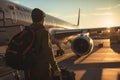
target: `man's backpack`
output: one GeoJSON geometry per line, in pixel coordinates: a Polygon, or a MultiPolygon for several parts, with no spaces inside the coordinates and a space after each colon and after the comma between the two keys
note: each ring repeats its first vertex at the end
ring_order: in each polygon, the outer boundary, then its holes
{"type": "Polygon", "coordinates": [[[6,64],[12,68],[14,69],[23,70],[25,68],[24,64],[25,66],[25,62],[26,56],[29,52],[33,45],[35,37],[35,33],[32,29],[28,28],[25,28],[24,30],[20,32],[12,38],[9,44],[8,43],[8,48],[7,48],[5,56],[6,64]]]}

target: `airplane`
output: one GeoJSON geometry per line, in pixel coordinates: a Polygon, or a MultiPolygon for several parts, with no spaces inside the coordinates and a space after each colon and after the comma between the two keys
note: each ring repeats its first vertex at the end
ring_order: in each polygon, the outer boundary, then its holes
{"type": "MultiPolygon", "coordinates": [[[[92,52],[94,45],[93,40],[89,35],[89,33],[97,31],[98,32],[99,32],[110,29],[111,30],[113,31],[118,30],[120,29],[120,26],[107,27],[95,28],[86,28],[82,29],[78,28],[79,24],[80,16],[80,11],[79,9],[78,20],[78,24],[76,25],[70,23],[63,20],[57,18],[53,16],[46,14],[45,23],[44,23],[46,28],[49,32],[51,36],[52,43],[55,44],[61,49],[61,46],[59,45],[61,42],[70,41],[71,43],[71,47],[74,53],[78,56],[84,55],[92,52]]],[[[0,3],[0,45],[7,45],[12,37],[19,32],[25,28],[25,26],[28,26],[33,23],[32,22],[31,15],[32,9],[29,8],[16,3],[10,2],[12,1],[5,0],[1,0],[0,3]]]]}

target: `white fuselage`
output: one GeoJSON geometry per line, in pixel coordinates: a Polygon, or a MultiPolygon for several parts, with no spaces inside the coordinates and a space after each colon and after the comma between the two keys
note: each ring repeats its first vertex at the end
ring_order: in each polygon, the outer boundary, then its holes
{"type": "MultiPolygon", "coordinates": [[[[1,0],[0,3],[0,44],[3,43],[1,44],[8,42],[9,42],[9,41],[14,35],[22,30],[25,26],[30,26],[28,25],[32,24],[31,13],[32,11],[33,10],[24,6],[22,6],[18,4],[16,4],[6,0],[1,0]]],[[[70,23],[64,21],[52,16],[48,15],[46,15],[45,19],[45,23],[44,23],[47,30],[55,28],[58,29],[72,29],[73,26],[74,28],[74,25],[70,23]]]]}

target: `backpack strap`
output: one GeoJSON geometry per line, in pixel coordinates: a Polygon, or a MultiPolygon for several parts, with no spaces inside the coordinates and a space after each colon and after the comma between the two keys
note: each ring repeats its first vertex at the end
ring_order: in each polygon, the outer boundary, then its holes
{"type": "Polygon", "coordinates": [[[25,54],[29,51],[33,44],[35,40],[35,31],[30,29],[30,31],[31,31],[33,36],[32,41],[26,49],[24,50],[23,55],[25,58],[25,54]]]}
{"type": "MultiPolygon", "coordinates": [[[[31,33],[32,31],[33,36],[32,41],[29,46],[25,49],[23,53],[24,55],[23,55],[25,58],[25,54],[29,51],[31,47],[32,47],[35,40],[35,30],[30,29],[31,33]]],[[[30,80],[30,78],[31,74],[30,76],[31,71],[30,67],[28,67],[26,75],[28,80],[30,80]]]]}

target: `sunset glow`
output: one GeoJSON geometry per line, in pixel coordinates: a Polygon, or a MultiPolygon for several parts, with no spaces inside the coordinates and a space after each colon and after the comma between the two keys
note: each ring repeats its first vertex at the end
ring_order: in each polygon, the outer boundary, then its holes
{"type": "Polygon", "coordinates": [[[53,1],[45,0],[9,0],[15,2],[18,4],[20,4],[28,7],[34,9],[32,8],[36,8],[36,7],[41,9],[41,10],[45,11],[45,13],[55,17],[59,18],[63,20],[71,23],[75,25],[77,24],[78,15],[78,11],[80,7],[80,27],[78,28],[86,28],[99,27],[97,26],[102,27],[119,26],[120,24],[120,0],[51,0],[53,1]]]}
{"type": "Polygon", "coordinates": [[[103,23],[103,26],[109,27],[117,25],[116,24],[116,22],[112,19],[108,18],[110,19],[105,19],[103,23]]]}

